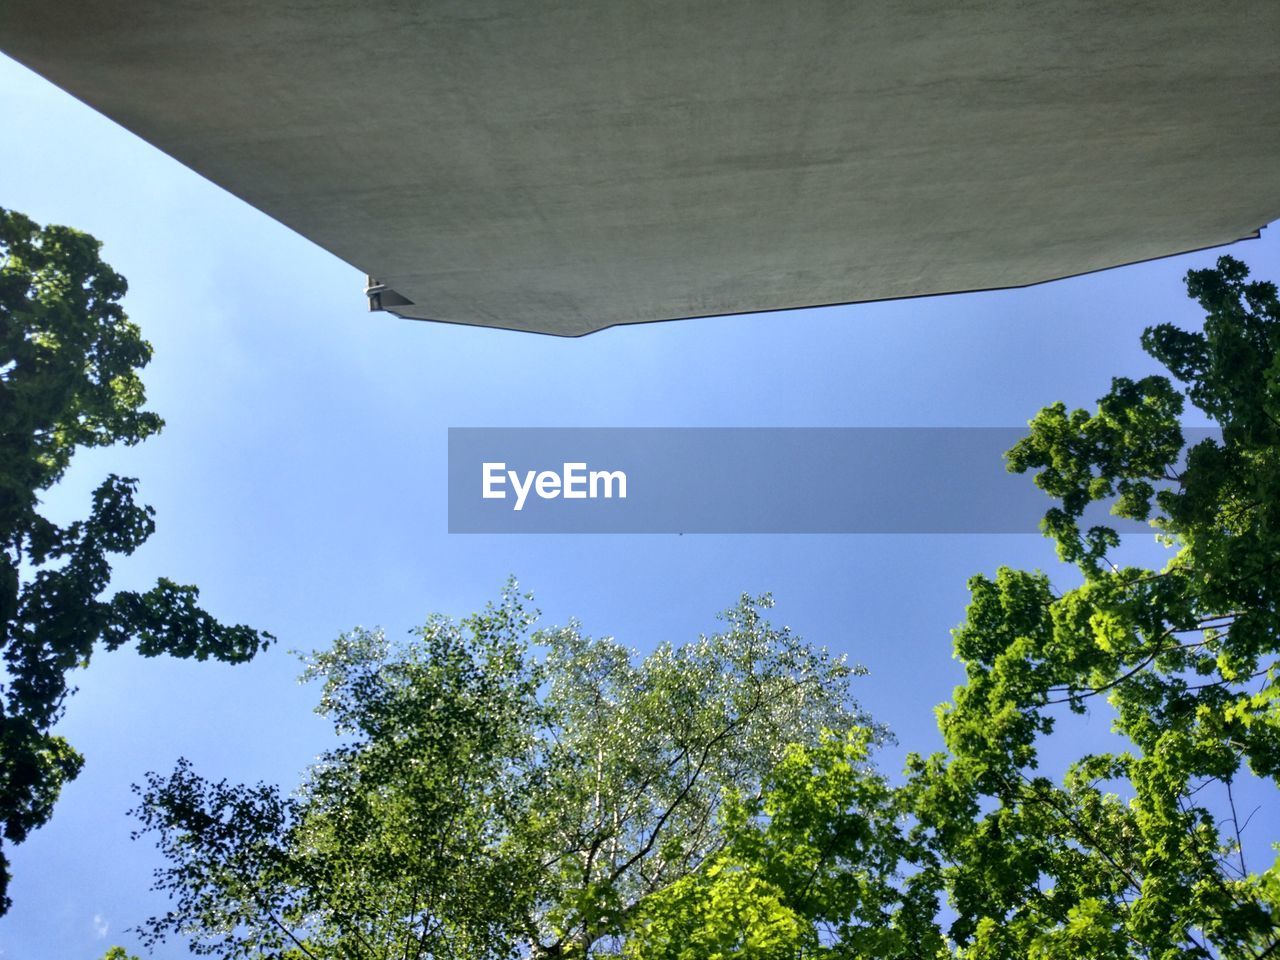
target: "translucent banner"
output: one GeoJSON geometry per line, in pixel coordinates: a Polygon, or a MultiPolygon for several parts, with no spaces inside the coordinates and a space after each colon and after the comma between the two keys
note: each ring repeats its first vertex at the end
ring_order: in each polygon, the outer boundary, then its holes
{"type": "MultiPolygon", "coordinates": [[[[1036,487],[1031,476],[1008,473],[1002,454],[1028,433],[1021,428],[454,428],[449,430],[449,532],[467,533],[1036,533],[1044,513],[1055,503],[1036,487]]],[[[1085,521],[1110,525],[1122,532],[1151,532],[1148,525],[1114,518],[1099,504],[1085,521]]],[[[1210,435],[1208,430],[1186,430],[1189,443],[1210,435]]]]}

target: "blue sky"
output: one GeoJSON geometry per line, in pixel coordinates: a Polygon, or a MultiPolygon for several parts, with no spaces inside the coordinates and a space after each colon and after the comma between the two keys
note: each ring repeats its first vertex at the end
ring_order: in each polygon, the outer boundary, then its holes
{"type": "MultiPolygon", "coordinates": [[[[871,668],[859,687],[862,701],[901,741],[882,758],[895,770],[904,751],[937,746],[932,709],[960,679],[947,632],[963,617],[966,578],[1004,564],[1042,568],[1070,581],[1039,536],[449,536],[446,531],[446,430],[458,426],[1004,426],[1021,424],[1048,402],[1090,405],[1115,376],[1158,372],[1137,344],[1142,328],[1165,319],[1194,327],[1201,315],[1181,290],[1185,270],[1212,264],[1219,250],[1188,255],[1019,290],[626,327],[572,340],[409,321],[366,312],[362,275],[13,63],[0,57],[0,106],[8,141],[0,156],[0,205],[91,232],[104,242],[104,256],[131,284],[125,306],[156,349],[145,375],[151,406],[168,421],[164,433],[137,448],[84,453],[46,504],[56,518],[83,514],[89,491],[108,470],[140,478],[142,498],[157,509],[158,532],[138,554],[117,565],[116,586],[145,586],[161,574],[201,586],[205,605],[225,620],[255,624],[278,634],[279,645],[247,666],[231,667],[104,653],[81,676],[60,729],[88,758],[84,774],[66,789],[51,823],[12,851],[14,908],[0,923],[3,958],[98,957],[110,943],[138,946],[126,928],[165,906],[147,887],[157,857],[147,842],[130,842],[130,784],[186,755],[208,777],[294,783],[330,736],[288,650],[318,648],[357,623],[403,632],[434,610],[461,616],[495,597],[509,573],[534,592],[548,624],[577,616],[590,633],[611,634],[643,650],[662,640],[691,640],[742,592],[774,592],[777,620],[871,668]]],[[[1265,230],[1263,238],[1229,248],[1264,278],[1280,277],[1280,244],[1265,230]]],[[[1125,546],[1139,557],[1155,549],[1142,537],[1125,546]]],[[[175,943],[156,956],[187,956],[175,943]]],[[[1106,719],[1088,721],[1102,736],[1106,719]]]]}

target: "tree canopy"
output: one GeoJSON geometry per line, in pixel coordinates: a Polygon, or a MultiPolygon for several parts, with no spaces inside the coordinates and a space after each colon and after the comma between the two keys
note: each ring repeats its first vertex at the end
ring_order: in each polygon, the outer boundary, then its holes
{"type": "Polygon", "coordinates": [[[524,599],[511,587],[499,603],[458,623],[434,616],[407,643],[393,644],[379,631],[353,630],[310,661],[305,676],[323,682],[318,711],[331,719],[344,743],[322,756],[294,799],[269,786],[234,786],[201,778],[184,762],[170,775],[149,777],[137,812],[170,861],[157,880],[175,899],[175,909],[147,924],[148,942],[179,932],[191,936],[194,950],[232,957],[301,956],[501,957],[521,953],[538,957],[584,957],[610,951],[646,898],[696,871],[725,848],[722,811],[727,796],[756,793],[793,744],[819,744],[825,730],[846,732],[868,725],[847,691],[856,670],[762,618],[769,598],[745,599],[726,615],[726,630],[680,646],[664,644],[642,659],[611,638],[590,638],[577,625],[537,631],[524,599]]]}
{"type": "Polygon", "coordinates": [[[870,731],[856,728],[844,737],[829,734],[813,745],[792,744],[755,795],[730,794],[721,814],[726,840],[721,850],[701,868],[647,898],[628,924],[623,952],[629,960],[789,960],[826,955],[914,960],[941,955],[945,943],[935,921],[939,899],[926,874],[907,875],[919,856],[905,829],[905,794],[894,789],[869,763],[870,731]]]}
{"type": "Polygon", "coordinates": [[[1264,842],[1276,840],[1274,811],[1239,807],[1235,793],[1246,779],[1273,792],[1280,776],[1280,697],[1277,693],[1280,442],[1280,309],[1274,284],[1248,281],[1244,265],[1223,257],[1215,269],[1190,272],[1187,290],[1207,313],[1199,332],[1161,323],[1144,332],[1143,345],[1172,375],[1116,380],[1093,412],[1052,404],[1032,419],[1030,434],[1009,453],[1009,469],[1028,473],[1056,501],[1043,526],[1080,579],[1063,590],[1042,572],[1008,569],[973,578],[968,616],[952,637],[967,680],[938,714],[947,749],[930,757],[911,756],[903,785],[889,791],[852,744],[842,753],[796,751],[760,802],[729,819],[730,842],[712,865],[652,898],[626,946],[633,957],[951,956],[965,958],[1264,958],[1280,951],[1280,863],[1264,842]],[[1116,530],[1080,522],[1088,504],[1102,501],[1120,517],[1151,520],[1170,555],[1162,568],[1123,564],[1116,530]],[[1045,741],[1071,736],[1071,716],[1094,709],[1111,718],[1118,749],[1079,754],[1060,777],[1040,769],[1045,741]],[[1221,428],[1221,436],[1186,445],[1181,420],[1187,400],[1221,428]],[[1261,842],[1247,843],[1250,826],[1266,830],[1261,842]]]}
{"type": "Polygon", "coordinates": [[[1245,265],[1224,256],[1215,268],[1188,273],[1187,291],[1207,312],[1202,331],[1187,331],[1165,322],[1144,331],[1143,346],[1173,377],[1117,378],[1093,413],[1050,405],[1032,419],[1030,434],[1009,452],[1010,469],[1034,473],[1037,484],[1058,501],[1043,522],[1061,557],[1077,566],[1082,583],[1059,591],[1043,573],[1002,569],[994,578],[974,577],[966,620],[953,637],[968,679],[939,717],[949,754],[911,762],[920,838],[938,858],[956,918],[949,931],[967,957],[1261,957],[1280,949],[1280,863],[1249,864],[1242,842],[1249,812],[1237,808],[1232,787],[1250,775],[1276,785],[1280,774],[1280,690],[1276,683],[1280,630],[1280,308],[1274,283],[1248,281],[1245,265]],[[1081,713],[1104,701],[1124,748],[1078,757],[1059,781],[1037,769],[1041,744],[1071,712],[1081,713]],[[1120,539],[1107,525],[1081,529],[1081,514],[1094,501],[1110,502],[1115,515],[1153,522],[1170,554],[1162,569],[1145,569],[1111,559],[1120,539]],[[1180,421],[1186,399],[1221,428],[1221,435],[1186,448],[1180,421]]]}
{"type": "Polygon", "coordinates": [[[627,947],[633,958],[953,957],[970,959],[1264,958],[1280,952],[1280,860],[1252,862],[1266,844],[1246,842],[1249,826],[1271,826],[1265,840],[1276,841],[1274,809],[1254,824],[1235,794],[1246,778],[1273,791],[1280,779],[1280,611],[1280,309],[1274,284],[1248,281],[1244,265],[1223,257],[1215,269],[1190,272],[1187,289],[1207,313],[1202,332],[1157,324],[1143,334],[1143,344],[1173,377],[1116,378],[1094,412],[1050,405],[1030,422],[1030,434],[1007,455],[1010,470],[1030,473],[1056,503],[1043,526],[1080,579],[1064,590],[1042,572],[1006,569],[970,580],[971,603],[952,641],[967,678],[938,713],[946,751],[909,758],[904,784],[893,789],[864,765],[857,743],[792,753],[755,806],[731,807],[730,841],[711,867],[680,881],[650,901],[627,947]],[[1170,555],[1160,570],[1130,566],[1115,559],[1121,538],[1105,524],[1082,529],[1084,509],[1102,500],[1119,516],[1152,521],[1170,555]],[[1071,716],[1092,710],[1110,717],[1121,746],[1111,751],[1079,754],[1059,778],[1040,769],[1045,741],[1071,737],[1071,716]],[[1221,427],[1221,435],[1186,447],[1181,423],[1186,399],[1221,427]]]}
{"type": "MultiPolygon", "coordinates": [[[[77,775],[84,761],[65,739],[51,732],[69,694],[68,673],[87,666],[97,644],[112,650],[136,639],[141,654],[246,661],[269,640],[269,635],[244,626],[224,626],[197,605],[198,590],[164,578],[145,592],[119,591],[104,600],[111,576],[110,555],[132,554],[154,531],[153,510],[135,502],[136,479],[110,475],[95,489],[88,518],[61,527],[40,514],[40,499],[65,473],[77,448],[138,443],[162,428],[160,417],[144,408],[145,394],[138,371],[150,361],[151,349],[120,306],[126,281],[99,258],[100,243],[84,233],[60,226],[39,227],[23,215],[0,208],[0,615],[5,677],[0,689],[0,824],[5,842],[17,843],[48,820],[62,785],[77,775]]],[[[8,861],[0,854],[0,914],[8,910],[8,861]]]]}

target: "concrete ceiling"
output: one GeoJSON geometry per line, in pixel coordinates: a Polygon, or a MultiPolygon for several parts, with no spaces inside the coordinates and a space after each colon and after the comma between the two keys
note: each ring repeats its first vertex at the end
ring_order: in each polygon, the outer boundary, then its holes
{"type": "Polygon", "coordinates": [[[1233,241],[1280,217],[1280,3],[1227,0],[1211,3],[906,0],[887,4],[844,0],[452,0],[353,3],[334,0],[5,0],[0,5],[0,48],[172,156],[380,281],[382,305],[404,316],[573,336],[622,323],[727,314],[1021,285],[1233,241]]]}

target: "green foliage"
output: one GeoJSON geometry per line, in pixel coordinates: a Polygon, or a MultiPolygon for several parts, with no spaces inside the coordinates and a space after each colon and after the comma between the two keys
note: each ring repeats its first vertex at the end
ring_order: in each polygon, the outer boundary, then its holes
{"type": "MultiPolygon", "coordinates": [[[[0,691],[0,824],[6,841],[17,843],[48,820],[62,785],[77,775],[84,761],[64,739],[51,733],[68,693],[67,674],[88,664],[96,644],[112,650],[136,638],[140,653],[240,661],[250,658],[270,637],[243,626],[223,627],[196,605],[197,589],[164,579],[146,593],[123,591],[101,600],[110,580],[109,554],[132,554],[154,531],[153,511],[134,502],[135,480],[111,475],[94,491],[89,518],[60,527],[39,513],[40,496],[63,476],[77,448],[137,443],[160,429],[161,419],[142,408],[146,398],[137,371],[150,360],[151,349],[120,307],[126,281],[98,258],[99,242],[80,232],[57,226],[40,228],[24,216],[0,208],[0,618],[6,679],[0,691]]],[[[9,907],[7,860],[0,856],[0,914],[9,907]]]]}
{"type": "Polygon", "coordinates": [[[642,659],[612,639],[587,637],[577,625],[534,632],[534,617],[511,586],[500,603],[459,623],[435,616],[404,645],[392,645],[381,632],[356,630],[310,660],[305,677],[323,682],[319,711],[332,719],[344,743],[321,757],[295,799],[284,800],[274,789],[206,782],[182,764],[168,777],[150,776],[137,812],[170,861],[157,883],[176,898],[173,911],[147,924],[150,944],[170,934],[188,934],[195,950],[227,957],[264,958],[292,949],[304,957],[378,956],[480,958],[526,953],[539,957],[584,957],[611,952],[642,904],[718,855],[726,843],[721,814],[727,794],[756,792],[795,743],[817,745],[825,728],[843,733],[867,722],[848,698],[848,680],[857,672],[762,619],[769,598],[743,601],[726,615],[727,630],[683,646],[663,645],[642,659]]]}
{"type": "Polygon", "coordinates": [[[1061,557],[1077,565],[1083,582],[1059,593],[1045,575],[1002,568],[994,579],[974,577],[966,621],[953,635],[968,678],[939,716],[949,755],[911,759],[917,839],[947,865],[940,875],[957,915],[949,930],[964,957],[1259,957],[1280,950],[1280,865],[1253,870],[1241,845],[1247,811],[1237,811],[1232,786],[1249,775],[1275,783],[1280,775],[1280,702],[1276,684],[1280,631],[1280,308],[1273,283],[1248,282],[1245,266],[1224,256],[1215,269],[1190,272],[1187,290],[1208,312],[1202,333],[1162,324],[1145,331],[1143,346],[1169,369],[1191,402],[1220,426],[1223,435],[1185,450],[1180,422],[1185,394],[1167,378],[1116,379],[1094,413],[1049,406],[1031,421],[1031,433],[1008,454],[1011,470],[1036,472],[1036,483],[1061,502],[1044,519],[1061,557]],[[1104,698],[1125,748],[1076,759],[1060,782],[1038,770],[1041,743],[1065,718],[1104,698]],[[1124,566],[1110,559],[1120,539],[1105,525],[1081,530],[1082,511],[1094,501],[1110,502],[1115,515],[1152,520],[1171,555],[1161,571],[1124,566]]]}
{"type": "Polygon", "coordinates": [[[725,848],[698,870],[645,901],[634,916],[624,953],[635,960],[789,960],[800,957],[843,956],[897,958],[904,960],[938,956],[945,947],[933,921],[938,899],[925,883],[900,877],[901,868],[914,864],[915,851],[904,835],[901,796],[868,766],[869,730],[855,729],[844,737],[829,735],[814,746],[794,745],[766,779],[761,794],[748,798],[736,793],[722,811],[726,837],[725,848]]]}
{"type": "Polygon", "coordinates": [[[857,738],[795,749],[764,783],[764,793],[725,806],[726,847],[702,867],[649,899],[634,916],[625,951],[635,960],[952,957],[974,960],[1261,958],[1280,954],[1280,861],[1254,868],[1244,850],[1250,814],[1237,808],[1235,787],[1248,777],[1274,788],[1280,776],[1280,694],[1276,685],[1280,635],[1280,306],[1272,283],[1247,283],[1243,265],[1224,257],[1216,269],[1190,273],[1187,287],[1208,313],[1202,333],[1158,325],[1144,333],[1144,346],[1167,366],[1190,400],[1222,427],[1222,437],[1185,449],[1180,421],[1185,394],[1167,378],[1116,379],[1094,414],[1056,404],[1042,410],[1008,458],[1012,470],[1036,472],[1036,482],[1060,503],[1046,515],[1044,529],[1080,574],[1077,586],[1058,591],[1044,574],[1002,568],[994,578],[973,577],[967,619],[952,635],[967,680],[938,712],[946,752],[909,758],[906,784],[893,790],[866,764],[865,743],[857,738]],[[1102,500],[1120,516],[1152,519],[1171,555],[1161,571],[1114,563],[1119,538],[1110,527],[1080,528],[1085,508],[1102,500]],[[1118,750],[1077,757],[1060,779],[1039,769],[1045,738],[1063,739],[1074,717],[1098,706],[1113,718],[1118,750]]]}

